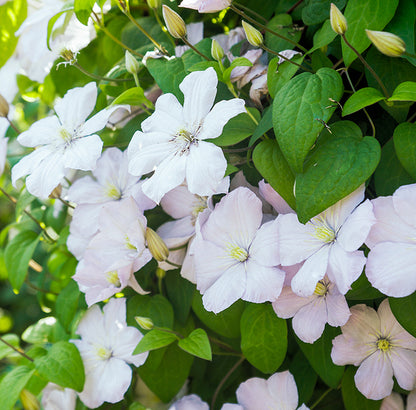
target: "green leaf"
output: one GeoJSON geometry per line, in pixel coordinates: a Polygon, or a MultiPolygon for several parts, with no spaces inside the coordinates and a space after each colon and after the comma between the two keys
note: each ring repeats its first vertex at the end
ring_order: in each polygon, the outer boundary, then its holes
{"type": "Polygon", "coordinates": [[[250,67],[254,65],[251,61],[244,57],[237,57],[237,58],[233,60],[228,68],[226,68],[222,74],[223,81],[227,84],[230,80],[231,73],[234,68],[241,66],[248,66],[250,67]]]}
{"type": "Polygon", "coordinates": [[[261,136],[269,131],[273,127],[272,114],[272,107],[270,106],[264,110],[263,115],[252,136],[249,142],[249,146],[252,146],[261,136]]]}
{"type": "Polygon", "coordinates": [[[345,372],[342,380],[341,389],[344,404],[346,410],[379,410],[382,400],[369,400],[358,391],[355,384],[354,377],[357,369],[353,367],[348,367],[345,372]]]}
{"type": "Polygon", "coordinates": [[[44,344],[52,341],[52,334],[57,323],[56,318],[52,317],[47,317],[41,319],[36,323],[30,326],[23,332],[22,336],[22,340],[28,343],[37,344],[44,344]]]}
{"type": "Polygon", "coordinates": [[[134,350],[133,355],[138,354],[168,346],[179,338],[173,333],[157,329],[153,329],[146,333],[140,341],[134,350]]]}
{"type": "Polygon", "coordinates": [[[255,166],[260,173],[266,180],[285,200],[294,210],[296,207],[296,201],[293,193],[295,178],[288,164],[281,151],[277,142],[273,140],[265,140],[258,144],[253,151],[253,161],[255,166]]]}
{"type": "Polygon", "coordinates": [[[203,306],[202,297],[199,292],[195,292],[192,304],[192,308],[199,320],[212,330],[221,335],[230,338],[236,338],[240,336],[240,319],[245,307],[245,302],[239,300],[223,311],[217,314],[206,311],[203,306]]]}
{"type": "Polygon", "coordinates": [[[40,238],[38,234],[32,231],[24,231],[17,234],[8,244],[5,250],[5,262],[10,282],[15,292],[19,291],[26,278],[29,262],[35,250],[40,238]]]}
{"type": "MultiPolygon", "coordinates": [[[[345,35],[350,44],[360,53],[364,51],[371,43],[365,32],[365,29],[376,30],[382,30],[393,17],[400,0],[368,0],[364,2],[361,0],[349,0],[345,9],[344,15],[348,23],[348,29],[345,35]]],[[[358,56],[342,41],[342,52],[344,60],[346,66],[349,66],[358,56]]]]}
{"type": "Polygon", "coordinates": [[[355,138],[336,138],[325,143],[317,149],[309,158],[307,167],[304,173],[297,176],[296,181],[296,208],[298,216],[300,222],[304,223],[351,193],[370,177],[379,163],[381,151],[378,141],[371,137],[364,137],[360,142],[355,138]]]}
{"type": "Polygon", "coordinates": [[[395,130],[393,136],[394,146],[396,153],[397,157],[404,168],[416,181],[416,124],[407,122],[398,125],[395,130]]]}
{"type": "Polygon", "coordinates": [[[400,83],[394,91],[392,96],[387,100],[389,101],[416,101],[416,82],[409,81],[405,81],[407,82],[400,83]]]}
{"type": "Polygon", "coordinates": [[[150,296],[148,295],[137,295],[127,301],[127,322],[129,326],[136,326],[137,324],[134,318],[136,316],[148,317],[151,318],[155,326],[172,329],[174,320],[174,314],[172,306],[168,300],[161,295],[150,296]]]}
{"type": "MultiPolygon", "coordinates": [[[[251,117],[246,113],[241,113],[235,117],[231,118],[225,126],[224,126],[222,134],[217,138],[211,139],[206,140],[211,142],[218,146],[228,146],[236,144],[242,141],[247,138],[253,134],[257,126],[251,117]]],[[[248,108],[254,117],[258,120],[260,120],[260,116],[259,111],[255,109],[250,107],[248,108]]]]}
{"type": "Polygon", "coordinates": [[[312,344],[304,343],[300,339],[296,338],[298,344],[314,370],[329,387],[337,388],[343,375],[344,370],[344,366],[338,366],[333,363],[331,357],[332,341],[337,335],[341,333],[340,329],[326,325],[326,327],[321,338],[312,344]]]}
{"type": "Polygon", "coordinates": [[[414,308],[416,305],[416,292],[408,296],[400,298],[389,298],[389,303],[393,314],[402,327],[413,336],[416,337],[416,319],[415,315],[410,312],[414,312],[414,308]]]}
{"type": "Polygon", "coordinates": [[[396,189],[403,185],[414,183],[416,180],[407,173],[398,159],[394,148],[393,137],[384,145],[382,149],[380,162],[375,172],[374,177],[376,192],[378,196],[385,196],[392,195],[396,189]]]}
{"type": "Polygon", "coordinates": [[[75,390],[79,392],[83,390],[85,379],[85,375],[83,363],[79,351],[73,343],[63,341],[59,341],[52,345],[46,356],[35,359],[35,367],[38,372],[49,381],[57,384],[63,387],[67,387],[75,390]]]}
{"type": "Polygon", "coordinates": [[[287,326],[285,320],[278,318],[271,305],[272,304],[249,304],[244,311],[241,320],[241,348],[244,355],[252,365],[264,373],[274,373],[282,363],[286,355],[287,347],[287,326]]]}
{"type": "Polygon", "coordinates": [[[350,115],[351,114],[377,102],[386,99],[381,92],[374,88],[366,87],[361,89],[356,92],[345,102],[342,113],[342,116],[350,115]]]}
{"type": "Polygon", "coordinates": [[[344,7],[347,0],[310,0],[307,4],[302,10],[302,19],[305,25],[311,25],[318,24],[329,18],[330,14],[330,6],[333,2],[341,11],[344,7]]]}
{"type": "Polygon", "coordinates": [[[376,299],[384,296],[382,293],[376,289],[372,287],[366,276],[364,271],[357,280],[351,285],[351,289],[347,292],[346,297],[349,300],[361,300],[359,301],[366,300],[376,299]]]}
{"type": "Polygon", "coordinates": [[[50,43],[52,32],[55,24],[59,18],[61,16],[66,13],[70,11],[73,13],[74,9],[71,5],[71,7],[66,7],[57,13],[49,19],[47,27],[47,46],[49,50],[51,50],[50,43]]]}
{"type": "Polygon", "coordinates": [[[21,193],[17,201],[16,205],[16,209],[15,214],[16,212],[16,218],[20,216],[29,204],[30,205],[36,198],[36,197],[29,193],[26,188],[24,188],[21,193]]]}
{"type": "Polygon", "coordinates": [[[332,101],[339,101],[343,92],[343,87],[340,75],[334,70],[327,68],[321,68],[316,74],[306,73],[301,74],[290,80],[277,94],[273,104],[273,120],[276,137],[282,152],[292,169],[297,173],[302,172],[304,160],[324,126],[324,123],[328,122],[336,108],[332,101]]]}
{"type": "MultiPolygon", "coordinates": [[[[0,341],[0,360],[6,357],[10,354],[17,353],[13,349],[4,343],[0,341]]],[[[19,347],[19,338],[17,335],[13,334],[5,334],[7,335],[2,335],[2,339],[3,339],[7,342],[13,346],[17,348],[19,347]]]]}
{"type": "Polygon", "coordinates": [[[88,25],[88,21],[90,16],[92,12],[93,7],[95,3],[95,0],[74,0],[74,8],[77,19],[84,25],[88,25]]]}
{"type": "MultiPolygon", "coordinates": [[[[273,31],[295,42],[299,42],[302,32],[294,28],[292,24],[292,18],[289,14],[283,13],[285,14],[279,14],[275,16],[268,22],[266,26],[273,31]]],[[[265,32],[265,43],[267,47],[277,52],[289,49],[293,49],[295,46],[290,42],[286,40],[276,36],[269,32],[265,32]]]]}
{"type": "Polygon", "coordinates": [[[308,402],[311,398],[317,381],[317,375],[302,352],[298,350],[290,364],[289,370],[293,375],[295,379],[297,387],[298,387],[299,399],[298,403],[304,403],[308,402]]]}
{"type": "Polygon", "coordinates": [[[61,291],[56,300],[56,316],[66,330],[69,331],[71,323],[77,311],[80,292],[77,283],[72,279],[65,288],[61,291]]]}
{"type": "Polygon", "coordinates": [[[125,91],[120,95],[114,99],[111,105],[117,105],[126,104],[130,105],[137,106],[142,104],[149,108],[154,109],[154,104],[145,97],[143,89],[140,87],[134,87],[125,91]]]}
{"type": "Polygon", "coordinates": [[[330,20],[326,20],[322,26],[315,34],[313,38],[313,42],[314,46],[313,47],[309,52],[308,54],[310,54],[319,49],[326,46],[332,42],[335,38],[337,35],[333,30],[330,23],[330,20]]]}
{"type": "Polygon", "coordinates": [[[8,1],[0,7],[0,20],[1,24],[0,47],[1,52],[0,55],[0,67],[2,67],[13,54],[18,40],[15,34],[19,27],[26,18],[27,16],[27,0],[15,0],[13,1],[8,1]]]}
{"type": "Polygon", "coordinates": [[[21,392],[35,371],[35,369],[31,369],[26,366],[20,366],[15,368],[10,372],[1,380],[0,384],[0,388],[1,406],[2,410],[13,410],[14,406],[18,399],[21,392]]]}
{"type": "Polygon", "coordinates": [[[137,369],[138,373],[143,380],[147,387],[163,401],[168,402],[176,395],[183,386],[189,375],[194,358],[192,355],[190,355],[179,348],[175,344],[168,347],[150,352],[149,356],[144,364],[137,369]]]}
{"type": "Polygon", "coordinates": [[[181,349],[193,355],[202,359],[212,361],[212,355],[211,346],[207,335],[205,330],[199,328],[192,331],[189,336],[183,339],[179,340],[178,345],[181,349]]]}

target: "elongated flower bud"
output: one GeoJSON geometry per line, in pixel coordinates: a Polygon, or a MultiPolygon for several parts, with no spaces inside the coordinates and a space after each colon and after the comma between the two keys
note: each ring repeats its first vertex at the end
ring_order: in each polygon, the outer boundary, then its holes
{"type": "Polygon", "coordinates": [[[40,405],[36,397],[29,391],[25,389],[24,388],[20,394],[20,400],[22,403],[24,410],[38,410],[40,409],[40,405]]]}
{"type": "Polygon", "coordinates": [[[368,37],[380,52],[388,56],[393,57],[400,57],[406,50],[404,41],[396,35],[388,32],[379,31],[365,30],[368,37]]]}
{"type": "Polygon", "coordinates": [[[161,4],[161,0],[147,0],[147,2],[150,8],[154,9],[158,9],[159,8],[161,4]]]}
{"type": "Polygon", "coordinates": [[[147,242],[147,246],[152,255],[156,260],[160,262],[164,261],[168,258],[169,254],[169,250],[164,242],[160,236],[152,229],[147,227],[145,236],[147,242]]]}
{"type": "Polygon", "coordinates": [[[9,105],[8,103],[2,95],[0,93],[0,117],[2,117],[7,118],[9,111],[9,105]]]}
{"type": "Polygon", "coordinates": [[[263,35],[256,29],[251,25],[243,20],[242,24],[247,40],[251,45],[258,47],[262,45],[263,43],[263,35]]]}
{"type": "Polygon", "coordinates": [[[330,23],[332,28],[337,34],[342,35],[347,31],[347,21],[343,14],[342,13],[335,4],[331,3],[330,14],[330,23]]]}
{"type": "Polygon", "coordinates": [[[117,0],[117,4],[120,9],[123,13],[129,12],[129,4],[128,0],[117,0]]]}
{"type": "Polygon", "coordinates": [[[219,44],[217,40],[214,39],[212,42],[211,47],[211,54],[213,58],[217,61],[221,61],[224,56],[224,51],[220,44],[219,44]]]}
{"type": "Polygon", "coordinates": [[[137,74],[138,71],[140,67],[139,63],[129,51],[126,51],[125,56],[125,60],[126,70],[131,74],[137,74]]]}
{"type": "Polygon", "coordinates": [[[186,26],[184,20],[180,16],[180,15],[167,6],[163,4],[162,11],[166,26],[170,34],[175,38],[181,38],[185,37],[187,33],[186,26]]]}
{"type": "Polygon", "coordinates": [[[147,330],[151,330],[154,326],[154,324],[151,318],[138,316],[135,316],[135,319],[137,323],[142,329],[147,330]]]}

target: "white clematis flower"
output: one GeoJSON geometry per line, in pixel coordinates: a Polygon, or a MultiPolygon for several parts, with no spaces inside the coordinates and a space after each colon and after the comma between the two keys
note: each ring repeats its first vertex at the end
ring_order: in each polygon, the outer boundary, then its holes
{"type": "Polygon", "coordinates": [[[304,225],[299,222],[295,214],[280,215],[278,218],[279,244],[282,265],[287,266],[306,261],[292,280],[291,285],[293,291],[300,296],[309,296],[314,293],[317,282],[327,274],[330,281],[334,282],[341,294],[345,294],[349,289],[352,283],[360,276],[366,260],[363,252],[357,250],[364,242],[375,220],[372,203],[368,200],[359,205],[364,200],[364,185],[352,193],[309,221],[304,225]]]}
{"type": "Polygon", "coordinates": [[[27,189],[32,194],[41,198],[47,198],[52,191],[63,179],[68,169],[93,170],[101,153],[103,142],[95,132],[104,128],[110,115],[121,106],[114,106],[99,112],[87,120],[88,115],[93,111],[97,97],[97,88],[95,83],[91,82],[83,87],[79,87],[69,90],[65,95],[54,107],[57,115],[44,118],[36,122],[26,131],[19,135],[18,141],[21,145],[29,147],[38,147],[13,167],[12,172],[12,182],[16,187],[16,181],[25,175],[29,175],[26,180],[27,189]]]}
{"type": "Polygon", "coordinates": [[[245,111],[243,99],[234,99],[219,102],[211,109],[216,96],[218,80],[214,69],[209,67],[206,71],[190,73],[180,84],[180,88],[184,95],[184,106],[182,107],[174,95],[168,94],[163,95],[157,100],[155,112],[142,123],[142,130],[135,133],[128,148],[129,166],[129,172],[134,175],[142,175],[155,170],[153,176],[143,183],[143,192],[158,204],[164,194],[182,183],[186,180],[190,192],[202,196],[209,196],[215,193],[224,176],[226,165],[226,160],[221,149],[213,144],[204,140],[218,137],[222,132],[224,125],[233,117],[245,111]]]}
{"type": "Polygon", "coordinates": [[[106,402],[115,403],[123,399],[124,395],[131,383],[132,371],[128,363],[139,367],[147,360],[148,352],[136,355],[132,355],[135,348],[143,336],[138,329],[127,325],[126,320],[126,299],[112,299],[104,306],[103,311],[96,305],[90,308],[80,322],[76,333],[81,336],[81,340],[71,340],[76,346],[80,352],[84,365],[86,377],[83,391],[78,395],[84,404],[90,408],[95,408],[106,402]]]}
{"type": "Polygon", "coordinates": [[[75,390],[68,388],[64,388],[60,386],[53,383],[49,382],[43,390],[41,403],[44,410],[75,410],[76,404],[77,394],[75,390]]]}

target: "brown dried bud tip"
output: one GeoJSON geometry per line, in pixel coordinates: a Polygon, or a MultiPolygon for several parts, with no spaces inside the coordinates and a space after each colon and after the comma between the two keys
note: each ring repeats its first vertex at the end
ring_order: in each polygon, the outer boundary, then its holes
{"type": "Polygon", "coordinates": [[[7,118],[9,111],[9,105],[5,98],[0,94],[0,117],[2,117],[7,118]]]}
{"type": "Polygon", "coordinates": [[[51,193],[50,192],[49,198],[53,199],[57,199],[61,197],[62,191],[62,187],[60,183],[59,185],[55,187],[51,193]]]}

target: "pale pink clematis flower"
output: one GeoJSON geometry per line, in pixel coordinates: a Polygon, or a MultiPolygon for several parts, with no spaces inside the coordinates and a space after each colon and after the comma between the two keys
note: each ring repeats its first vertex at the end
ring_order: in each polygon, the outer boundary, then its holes
{"type": "Polygon", "coordinates": [[[155,112],[148,118],[142,122],[142,130],[135,133],[128,147],[129,167],[129,172],[134,175],[142,175],[155,170],[154,174],[143,183],[143,192],[158,204],[165,193],[186,181],[190,192],[202,196],[209,196],[215,193],[224,176],[227,163],[221,148],[203,140],[219,137],[222,132],[224,125],[233,117],[245,111],[243,99],[234,99],[219,102],[212,107],[216,96],[218,80],[214,69],[209,67],[206,71],[192,72],[180,83],[180,88],[184,95],[184,104],[183,108],[173,94],[164,94],[157,100],[155,112]]]}
{"type": "Polygon", "coordinates": [[[193,395],[188,395],[183,397],[179,400],[173,403],[169,408],[169,410],[209,410],[209,407],[207,403],[202,401],[200,397],[195,394],[191,394],[193,395]]]}
{"type": "Polygon", "coordinates": [[[293,329],[297,336],[305,343],[313,343],[322,336],[326,322],[335,327],[344,325],[347,321],[350,315],[349,307],[344,296],[337,290],[336,285],[325,277],[317,283],[314,293],[311,296],[303,297],[296,295],[292,290],[290,286],[285,286],[277,299],[272,304],[277,316],[286,319],[293,317],[292,324],[293,329]]]}
{"type": "Polygon", "coordinates": [[[277,231],[275,221],[268,222],[261,226],[262,216],[262,203],[248,188],[238,188],[223,198],[198,231],[193,246],[197,288],[203,295],[203,303],[206,310],[217,313],[225,309],[240,298],[247,301],[258,303],[275,300],[281,292],[284,279],[284,272],[277,267],[279,259],[277,231]]]}
{"type": "Polygon", "coordinates": [[[340,293],[345,294],[349,289],[351,285],[360,275],[365,264],[366,259],[363,252],[357,250],[364,242],[372,225],[375,221],[371,203],[368,199],[360,205],[364,198],[364,184],[352,193],[309,221],[304,225],[299,222],[295,214],[280,215],[278,218],[279,244],[282,265],[287,266],[306,261],[291,282],[292,290],[300,296],[309,296],[313,294],[317,283],[327,274],[328,278],[335,283],[340,293]]]}
{"type": "MultiPolygon", "coordinates": [[[[225,404],[221,410],[260,410],[258,409],[295,410],[298,408],[298,393],[296,383],[292,374],[288,371],[284,371],[273,374],[267,380],[256,377],[251,378],[240,384],[236,392],[238,405],[232,404],[225,404]]],[[[298,410],[306,410],[308,409],[303,403],[298,410]]]]}
{"type": "Polygon", "coordinates": [[[378,400],[388,396],[392,392],[394,375],[400,387],[406,390],[410,390],[414,388],[416,381],[416,339],[404,330],[392,314],[387,298],[380,305],[377,312],[373,309],[363,304],[356,305],[351,308],[351,316],[349,320],[342,328],[342,335],[337,336],[333,341],[331,356],[334,363],[338,365],[352,364],[360,367],[354,377],[357,388],[365,397],[374,400],[378,400]]]}
{"type": "Polygon", "coordinates": [[[393,391],[388,397],[384,398],[381,404],[380,410],[412,410],[416,409],[416,390],[412,390],[412,391],[407,397],[407,405],[405,408],[402,396],[398,393],[393,391]]]}
{"type": "Polygon", "coordinates": [[[230,6],[232,0],[183,0],[179,6],[182,7],[198,10],[201,13],[213,13],[224,9],[230,6]]]}
{"type": "Polygon", "coordinates": [[[47,198],[52,191],[62,180],[69,169],[77,169],[86,171],[95,169],[97,159],[100,157],[103,143],[101,139],[95,132],[104,128],[111,113],[121,106],[115,106],[102,110],[87,120],[88,115],[93,111],[97,97],[97,88],[95,83],[91,82],[83,87],[79,87],[69,90],[65,95],[55,106],[55,111],[57,115],[44,118],[36,122],[26,131],[20,134],[17,140],[22,145],[30,147],[38,147],[34,151],[20,160],[12,169],[12,180],[14,187],[17,180],[27,175],[26,184],[28,191],[32,194],[41,198],[47,198]]]}
{"type": "Polygon", "coordinates": [[[41,403],[44,410],[74,410],[76,405],[77,394],[75,390],[67,388],[62,387],[53,383],[49,382],[43,390],[41,403]]]}
{"type": "Polygon", "coordinates": [[[372,200],[376,222],[373,226],[366,241],[367,246],[371,249],[366,266],[366,274],[371,284],[385,294],[389,296],[402,297],[412,294],[416,289],[416,274],[414,268],[416,261],[416,221],[415,214],[416,192],[416,184],[399,187],[391,197],[380,197],[372,200]]]}
{"type": "Polygon", "coordinates": [[[104,306],[103,311],[96,305],[92,306],[81,320],[78,326],[76,333],[81,336],[81,340],[71,340],[76,346],[80,352],[84,365],[86,377],[83,391],[78,394],[83,403],[90,408],[95,408],[106,402],[115,403],[123,399],[124,395],[131,383],[132,371],[129,364],[139,367],[147,360],[148,352],[136,355],[132,355],[135,348],[143,336],[138,329],[127,325],[126,320],[126,300],[113,298],[104,306]]]}

